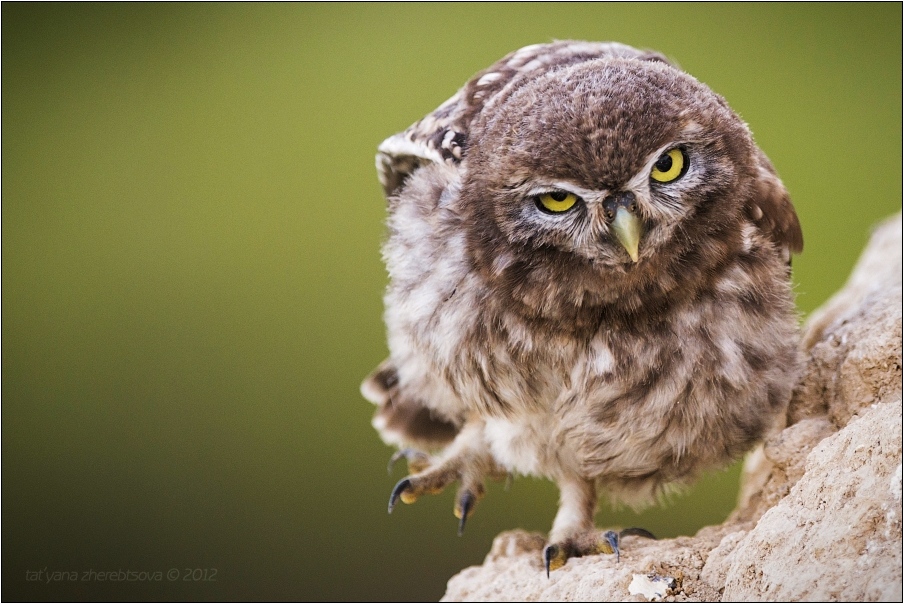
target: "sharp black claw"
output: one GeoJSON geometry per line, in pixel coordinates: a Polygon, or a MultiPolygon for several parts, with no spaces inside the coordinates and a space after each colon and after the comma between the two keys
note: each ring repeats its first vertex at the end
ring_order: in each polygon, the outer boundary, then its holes
{"type": "Polygon", "coordinates": [[[401,450],[394,453],[391,457],[387,465],[387,473],[391,475],[395,464],[401,458],[405,457],[407,450],[401,450]]]}
{"type": "MultiPolygon", "coordinates": [[[[612,549],[616,556],[617,564],[620,560],[620,548],[619,550],[620,535],[611,530],[604,533],[604,538],[612,549]]],[[[623,530],[621,534],[625,534],[623,530]]]]}
{"type": "Polygon", "coordinates": [[[474,503],[474,495],[469,491],[465,491],[461,496],[459,500],[459,506],[461,514],[458,530],[458,536],[462,536],[463,534],[467,518],[469,513],[473,507],[474,503]]]}
{"type": "Polygon", "coordinates": [[[404,478],[396,484],[391,494],[388,506],[388,513],[392,513],[394,507],[402,493],[412,484],[408,478],[404,478]]]}
{"type": "Polygon", "coordinates": [[[544,548],[544,558],[547,577],[548,579],[550,576],[550,567],[552,559],[555,558],[558,553],[558,546],[550,544],[544,548]]]}
{"type": "Polygon", "coordinates": [[[409,461],[409,472],[411,468],[411,459],[418,459],[427,460],[428,456],[421,451],[411,448],[405,448],[394,453],[391,457],[387,465],[387,471],[390,476],[397,461],[404,458],[409,461]]]}
{"type": "Polygon", "coordinates": [[[387,465],[387,470],[388,474],[391,474],[395,464],[398,460],[403,458],[408,459],[415,451],[409,448],[405,448],[395,452],[391,457],[387,465]]]}
{"type": "Polygon", "coordinates": [[[622,537],[631,535],[635,536],[639,536],[654,540],[657,540],[657,537],[647,530],[642,528],[636,527],[630,527],[624,529],[620,531],[619,536],[622,537]]]}

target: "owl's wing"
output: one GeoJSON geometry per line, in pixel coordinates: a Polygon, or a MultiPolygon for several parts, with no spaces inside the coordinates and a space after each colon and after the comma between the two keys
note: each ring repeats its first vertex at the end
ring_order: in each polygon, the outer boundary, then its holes
{"type": "Polygon", "coordinates": [[[762,151],[758,150],[759,175],[753,197],[746,207],[749,218],[786,254],[786,260],[790,263],[791,254],[801,253],[803,246],[803,236],[799,220],[788,193],[770,161],[762,151]]]}
{"type": "Polygon", "coordinates": [[[418,167],[431,163],[445,163],[453,168],[458,166],[467,154],[469,132],[474,121],[484,110],[491,107],[510,94],[525,82],[550,70],[604,57],[619,57],[670,63],[662,54],[649,51],[642,51],[617,43],[597,43],[570,41],[560,41],[551,43],[527,46],[508,55],[474,76],[454,95],[433,112],[404,131],[387,139],[379,146],[376,161],[379,178],[387,197],[393,194],[418,167]]]}
{"type": "Polygon", "coordinates": [[[372,423],[385,443],[401,447],[412,446],[427,450],[443,447],[453,440],[459,429],[458,426],[434,416],[428,407],[418,400],[405,398],[399,392],[397,370],[388,358],[376,368],[362,383],[361,392],[364,398],[375,404],[377,408],[372,423]]]}

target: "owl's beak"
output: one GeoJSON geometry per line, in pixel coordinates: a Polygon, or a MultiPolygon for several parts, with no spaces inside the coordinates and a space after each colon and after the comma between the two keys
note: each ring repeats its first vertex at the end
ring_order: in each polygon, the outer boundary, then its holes
{"type": "Polygon", "coordinates": [[[638,251],[642,224],[640,218],[626,207],[622,206],[617,208],[617,211],[611,227],[616,237],[623,246],[630,256],[633,262],[637,263],[639,258],[638,251]]]}

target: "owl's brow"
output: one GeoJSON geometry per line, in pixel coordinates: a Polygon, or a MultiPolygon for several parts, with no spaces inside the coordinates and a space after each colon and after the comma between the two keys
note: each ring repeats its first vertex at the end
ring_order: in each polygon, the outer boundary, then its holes
{"type": "Polygon", "coordinates": [[[516,183],[507,185],[503,185],[502,189],[508,191],[518,189],[523,187],[528,181],[526,178],[516,183]]]}
{"type": "Polygon", "coordinates": [[[591,200],[605,195],[611,188],[590,189],[583,187],[572,181],[552,181],[547,183],[543,183],[531,188],[529,192],[532,195],[541,194],[557,190],[568,191],[586,200],[591,200]]]}

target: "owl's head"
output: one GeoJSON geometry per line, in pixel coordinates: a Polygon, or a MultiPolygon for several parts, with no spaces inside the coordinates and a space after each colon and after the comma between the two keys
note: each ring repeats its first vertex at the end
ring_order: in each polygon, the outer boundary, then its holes
{"type": "Polygon", "coordinates": [[[755,176],[755,148],[746,127],[719,97],[697,81],[666,64],[625,59],[597,59],[547,73],[515,89],[482,114],[470,134],[462,191],[475,215],[492,222],[512,245],[553,249],[614,270],[629,271],[660,256],[677,235],[736,221],[742,207],[745,182],[755,176]]]}
{"type": "Polygon", "coordinates": [[[520,49],[475,76],[457,95],[405,133],[384,141],[377,162],[389,194],[419,165],[430,162],[453,166],[458,188],[456,211],[463,215],[475,266],[497,291],[546,315],[558,308],[616,304],[637,309],[678,289],[690,295],[748,244],[755,228],[780,263],[802,247],[801,230],[786,190],[744,124],[720,96],[658,55],[611,43],[559,42],[520,49]]]}
{"type": "Polygon", "coordinates": [[[559,304],[570,297],[577,303],[605,301],[654,282],[667,293],[674,286],[705,275],[743,245],[746,212],[756,213],[759,196],[787,200],[787,193],[754,143],[747,127],[719,96],[693,78],[664,62],[604,57],[553,70],[502,93],[476,118],[470,133],[466,158],[462,164],[461,205],[473,218],[475,247],[482,248],[486,269],[510,281],[513,266],[525,296],[524,279],[531,280],[525,265],[547,272],[545,279],[553,279],[559,304]]]}

